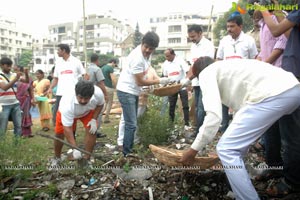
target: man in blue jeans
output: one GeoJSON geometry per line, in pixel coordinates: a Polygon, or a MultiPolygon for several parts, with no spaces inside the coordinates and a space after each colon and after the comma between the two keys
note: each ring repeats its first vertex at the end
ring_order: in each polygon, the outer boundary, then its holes
{"type": "Polygon", "coordinates": [[[156,84],[160,84],[164,85],[169,83],[169,79],[165,77],[158,79],[153,80],[147,79],[148,70],[151,64],[151,55],[159,44],[159,37],[156,33],[152,32],[147,32],[143,37],[141,45],[137,46],[129,55],[127,58],[127,65],[124,66],[120,75],[117,85],[117,95],[122,108],[125,122],[125,129],[123,143],[123,152],[124,156],[128,156],[132,151],[134,140],[134,134],[137,127],[137,119],[138,101],[139,95],[143,86],[147,86],[156,84]]]}
{"type": "Polygon", "coordinates": [[[16,83],[19,79],[23,72],[11,73],[12,61],[11,59],[5,57],[0,60],[1,67],[0,74],[0,130],[0,136],[4,136],[5,132],[6,132],[8,123],[9,117],[11,117],[13,122],[14,128],[14,132],[15,136],[21,136],[21,110],[19,102],[16,97],[16,83]]]}
{"type": "MultiPolygon", "coordinates": [[[[284,147],[283,160],[284,163],[283,168],[284,179],[280,182],[267,190],[267,194],[274,196],[279,196],[283,194],[288,194],[289,192],[293,192],[293,190],[300,190],[300,172],[299,174],[300,157],[299,148],[300,142],[298,142],[300,137],[300,108],[299,108],[290,115],[283,116],[279,121],[280,134],[282,135],[282,146],[284,147]]],[[[283,69],[294,74],[294,75],[299,81],[300,75],[300,58],[299,54],[300,48],[300,30],[299,26],[300,22],[300,10],[294,10],[289,13],[288,16],[279,23],[276,24],[272,19],[271,15],[268,10],[261,8],[259,9],[263,16],[264,20],[271,32],[274,37],[278,37],[283,33],[288,39],[285,50],[284,49],[282,60],[282,69],[283,69]]],[[[270,148],[280,148],[280,145],[274,145],[270,148]]],[[[283,15],[282,11],[277,11],[277,13],[283,15]]],[[[295,2],[300,6],[300,0],[295,2]]],[[[276,161],[281,161],[275,157],[276,161]]]]}

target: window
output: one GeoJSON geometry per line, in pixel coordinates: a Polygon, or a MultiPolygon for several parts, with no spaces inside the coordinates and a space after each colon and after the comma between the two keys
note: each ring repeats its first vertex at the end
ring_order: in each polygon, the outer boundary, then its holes
{"type": "Polygon", "coordinates": [[[36,64],[41,64],[41,62],[42,62],[40,58],[37,58],[35,61],[36,64]]]}
{"type": "Polygon", "coordinates": [[[169,44],[180,43],[181,43],[181,38],[169,38],[168,41],[169,44]]]}
{"type": "Polygon", "coordinates": [[[168,27],[168,31],[169,33],[176,32],[181,32],[181,25],[173,25],[175,26],[170,26],[168,27]]]}
{"type": "Polygon", "coordinates": [[[58,27],[58,33],[65,33],[66,31],[64,26],[62,27],[58,27]]]}
{"type": "Polygon", "coordinates": [[[54,59],[50,58],[52,59],[49,59],[49,64],[54,64],[54,59]]]}
{"type": "Polygon", "coordinates": [[[94,25],[86,25],[86,30],[94,30],[94,25]]]}
{"type": "Polygon", "coordinates": [[[94,43],[87,43],[87,48],[90,48],[94,47],[94,43]]]}

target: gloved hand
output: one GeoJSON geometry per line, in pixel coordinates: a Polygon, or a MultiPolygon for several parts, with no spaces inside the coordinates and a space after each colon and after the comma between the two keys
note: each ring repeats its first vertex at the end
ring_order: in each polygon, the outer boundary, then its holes
{"type": "Polygon", "coordinates": [[[159,79],[159,83],[162,85],[166,85],[170,82],[170,78],[164,77],[163,77],[159,79]]]}
{"type": "Polygon", "coordinates": [[[187,87],[191,82],[192,81],[187,78],[185,78],[181,80],[180,83],[182,85],[182,89],[184,87],[187,87]]]}
{"type": "Polygon", "coordinates": [[[82,158],[82,153],[76,149],[73,149],[73,153],[72,151],[73,157],[74,159],[78,160],[82,158]]]}
{"type": "Polygon", "coordinates": [[[95,119],[91,119],[88,123],[87,126],[90,126],[90,130],[88,131],[92,134],[95,134],[97,130],[97,121],[95,119]]]}

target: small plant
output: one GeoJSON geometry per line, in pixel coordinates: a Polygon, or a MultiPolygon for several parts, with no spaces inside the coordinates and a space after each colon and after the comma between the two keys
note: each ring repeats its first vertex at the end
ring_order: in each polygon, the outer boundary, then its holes
{"type": "Polygon", "coordinates": [[[168,116],[166,115],[161,115],[160,112],[160,105],[159,101],[157,101],[156,97],[152,97],[149,102],[149,105],[147,111],[139,118],[138,123],[138,135],[140,138],[141,144],[147,148],[150,144],[154,144],[159,145],[163,144],[167,142],[170,135],[170,131],[172,127],[172,123],[170,121],[168,116]]]}
{"type": "Polygon", "coordinates": [[[127,173],[128,173],[132,170],[132,166],[131,168],[130,164],[128,160],[123,166],[123,170],[127,173]]]}

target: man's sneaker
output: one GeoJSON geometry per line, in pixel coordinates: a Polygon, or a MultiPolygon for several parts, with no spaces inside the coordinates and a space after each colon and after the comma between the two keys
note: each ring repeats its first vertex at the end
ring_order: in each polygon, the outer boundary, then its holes
{"type": "Polygon", "coordinates": [[[191,131],[192,129],[192,127],[187,125],[185,125],[184,128],[185,131],[191,131]]]}
{"type": "Polygon", "coordinates": [[[58,169],[61,162],[61,159],[59,158],[55,158],[57,157],[53,158],[50,160],[49,168],[48,166],[49,170],[57,170],[58,169]]]}
{"type": "Polygon", "coordinates": [[[96,132],[96,136],[97,138],[101,138],[106,137],[106,134],[104,134],[100,132],[96,132]]]}

